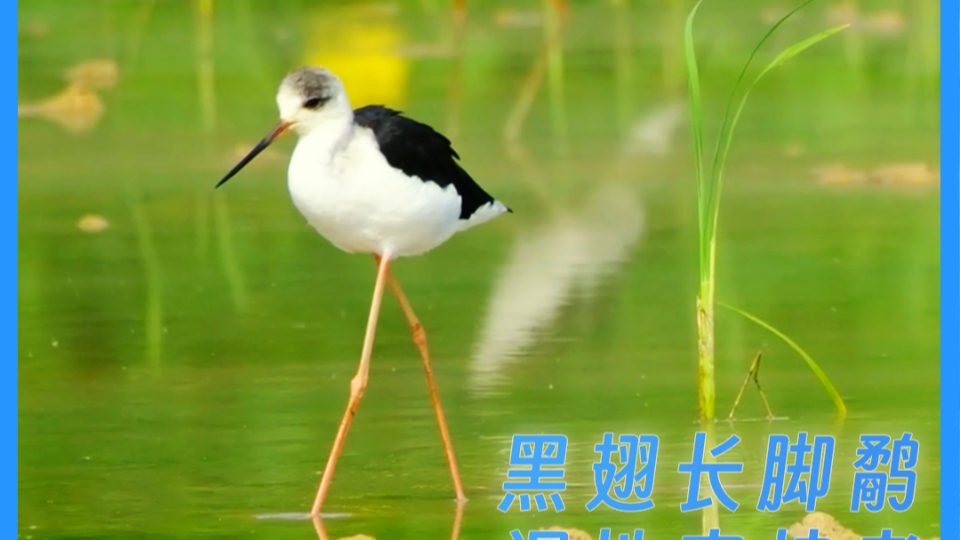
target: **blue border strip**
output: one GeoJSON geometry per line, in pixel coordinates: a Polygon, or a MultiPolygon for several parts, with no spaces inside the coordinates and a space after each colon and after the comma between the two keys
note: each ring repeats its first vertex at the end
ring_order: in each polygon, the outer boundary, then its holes
{"type": "Polygon", "coordinates": [[[958,477],[960,473],[958,466],[958,380],[958,363],[960,359],[958,344],[958,313],[960,309],[958,294],[958,281],[960,274],[958,267],[958,188],[960,184],[960,171],[958,166],[958,129],[960,122],[958,111],[960,75],[958,71],[958,0],[941,0],[941,94],[940,98],[941,124],[941,374],[941,511],[940,524],[941,536],[945,538],[958,531],[958,477]]]}
{"type": "MultiPolygon", "coordinates": [[[[18,162],[18,117],[11,112],[11,130],[3,147],[3,158],[10,166],[11,176],[5,181],[3,190],[9,194],[4,199],[8,208],[1,219],[4,224],[0,229],[0,244],[8,246],[4,274],[8,274],[0,298],[0,303],[7,306],[8,322],[3,324],[0,339],[7,344],[10,356],[4,364],[2,381],[9,391],[3,393],[2,404],[9,412],[2,414],[2,429],[7,433],[4,454],[8,463],[3,470],[3,484],[7,486],[3,491],[10,495],[3,497],[2,522],[13,524],[13,529],[18,527],[18,493],[19,489],[18,468],[18,366],[19,356],[18,349],[19,285],[18,250],[19,202],[18,187],[19,183],[18,162]]],[[[12,2],[3,4],[0,13],[8,13],[1,19],[7,21],[3,26],[8,29],[3,41],[10,45],[10,51],[4,72],[13,75],[0,93],[3,102],[12,104],[18,100],[19,57],[18,4],[12,2]]]]}

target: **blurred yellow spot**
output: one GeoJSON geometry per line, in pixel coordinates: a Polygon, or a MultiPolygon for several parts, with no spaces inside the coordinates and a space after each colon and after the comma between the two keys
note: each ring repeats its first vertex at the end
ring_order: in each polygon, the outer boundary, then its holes
{"type": "Polygon", "coordinates": [[[71,68],[67,74],[67,80],[71,83],[94,89],[100,89],[113,88],[116,84],[118,79],[119,71],[117,64],[113,60],[107,59],[99,59],[82,62],[71,68]]]}
{"type": "Polygon", "coordinates": [[[826,185],[856,185],[865,183],[866,179],[866,175],[865,171],[855,169],[843,164],[833,164],[814,169],[814,173],[819,183],[826,185]]]}
{"type": "Polygon", "coordinates": [[[592,540],[592,537],[586,532],[581,530],[559,527],[552,527],[541,530],[548,531],[563,531],[568,533],[569,540],[592,540]]]}
{"type": "Polygon", "coordinates": [[[921,162],[917,163],[912,163],[892,164],[879,167],[873,170],[870,177],[877,183],[882,185],[905,186],[928,186],[939,184],[940,178],[939,170],[932,170],[926,163],[921,162]]]}
{"type": "Polygon", "coordinates": [[[405,100],[410,69],[409,60],[398,52],[403,43],[403,36],[395,20],[396,10],[374,9],[378,4],[362,5],[344,8],[333,14],[329,8],[308,18],[307,31],[308,38],[305,59],[306,64],[326,67],[340,77],[344,84],[353,108],[371,104],[381,104],[393,107],[402,107],[405,100]]]}
{"type": "Polygon", "coordinates": [[[869,171],[850,167],[843,164],[835,164],[813,169],[819,183],[826,185],[849,186],[873,185],[878,186],[905,187],[928,187],[940,184],[940,174],[938,170],[931,169],[924,161],[914,163],[898,163],[879,166],[869,171]]]}
{"type": "Polygon", "coordinates": [[[103,216],[92,214],[88,214],[81,217],[76,226],[83,232],[93,234],[99,233],[105,230],[109,227],[109,222],[103,216]]]}
{"type": "Polygon", "coordinates": [[[853,28],[866,34],[891,37],[899,34],[906,28],[906,20],[902,12],[895,9],[885,9],[870,13],[861,13],[854,2],[850,0],[846,0],[827,8],[827,19],[830,24],[852,24],[853,28]]]}
{"type": "Polygon", "coordinates": [[[790,157],[798,157],[806,153],[806,149],[803,144],[797,143],[789,143],[783,147],[783,155],[790,157]]]}
{"type": "Polygon", "coordinates": [[[113,60],[92,60],[75,65],[67,71],[66,76],[68,83],[65,89],[56,95],[36,102],[20,103],[18,107],[18,116],[42,118],[54,122],[71,133],[81,133],[93,129],[99,122],[104,112],[103,102],[94,89],[111,88],[117,84],[119,69],[113,60]]]}
{"type": "Polygon", "coordinates": [[[64,91],[50,98],[34,103],[23,103],[18,105],[18,117],[37,117],[52,121],[72,133],[79,133],[91,130],[97,125],[103,113],[104,109],[101,99],[95,92],[84,86],[78,85],[69,85],[64,91]]]}
{"type": "Polygon", "coordinates": [[[849,24],[855,24],[859,16],[858,8],[852,0],[846,0],[829,6],[827,10],[827,19],[829,23],[834,25],[849,24]]]}
{"type": "Polygon", "coordinates": [[[24,31],[29,35],[35,37],[42,37],[46,36],[49,32],[49,27],[45,22],[41,21],[33,21],[26,24],[24,31]]]}
{"type": "Polygon", "coordinates": [[[760,19],[763,24],[774,24],[786,15],[790,11],[783,5],[773,5],[763,8],[760,12],[760,19]]]}
{"type": "MultiPolygon", "coordinates": [[[[803,538],[808,537],[811,529],[818,529],[820,538],[829,538],[833,540],[861,540],[862,536],[843,526],[831,515],[821,512],[813,512],[805,516],[801,522],[795,523],[788,528],[788,536],[792,538],[803,538]]],[[[928,540],[939,540],[939,537],[935,537],[928,540]]]]}
{"type": "Polygon", "coordinates": [[[788,533],[791,537],[796,538],[809,536],[810,529],[818,529],[821,537],[828,538],[835,540],[860,540],[861,536],[844,527],[831,515],[821,512],[809,513],[800,523],[795,523],[788,528],[788,533]]]}
{"type": "Polygon", "coordinates": [[[906,25],[905,17],[901,12],[894,9],[888,9],[871,14],[865,18],[864,25],[866,30],[871,33],[888,36],[894,36],[899,34],[905,29],[906,25]]]}

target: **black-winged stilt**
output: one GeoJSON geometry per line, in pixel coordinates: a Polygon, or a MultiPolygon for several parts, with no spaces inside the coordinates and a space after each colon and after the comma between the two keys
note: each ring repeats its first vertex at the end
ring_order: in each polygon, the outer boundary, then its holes
{"type": "Polygon", "coordinates": [[[353,110],[340,79],[322,67],[305,67],[286,75],[275,98],[281,115],[278,124],[216,186],[224,184],[282,133],[292,128],[299,136],[288,170],[288,186],[294,204],[313,227],[331,243],[349,253],[371,253],[379,266],[358,371],[351,381],[350,396],[310,514],[318,517],[348,430],[366,388],[376,326],[385,283],[389,283],[407,319],[423,361],[430,397],[435,411],[458,501],[466,501],[453,449],[430,364],[425,331],[396,279],[389,274],[388,263],[395,258],[422,254],[442,244],[453,235],[511,210],[484,191],[458,164],[449,140],[429,127],[382,106],[368,106],[353,110]]]}

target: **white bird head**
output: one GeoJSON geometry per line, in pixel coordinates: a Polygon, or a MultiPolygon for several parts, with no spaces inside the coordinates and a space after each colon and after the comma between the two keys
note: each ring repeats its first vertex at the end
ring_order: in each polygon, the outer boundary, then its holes
{"type": "Polygon", "coordinates": [[[308,65],[290,73],[281,82],[276,98],[280,119],[272,131],[257,144],[217,185],[217,188],[231,178],[268,146],[278,137],[291,129],[303,136],[326,125],[339,124],[351,118],[352,110],[344,86],[339,78],[327,69],[308,65]]]}
{"type": "Polygon", "coordinates": [[[281,121],[302,135],[331,121],[341,121],[352,113],[351,107],[341,80],[327,69],[320,67],[303,67],[287,75],[281,83],[276,98],[281,121]]]}

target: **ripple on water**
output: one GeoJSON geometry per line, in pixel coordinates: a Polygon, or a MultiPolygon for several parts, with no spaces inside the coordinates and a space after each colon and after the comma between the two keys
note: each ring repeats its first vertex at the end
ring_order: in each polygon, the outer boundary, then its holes
{"type": "MultiPolygon", "coordinates": [[[[288,512],[284,513],[260,514],[255,516],[256,519],[261,520],[289,520],[293,521],[304,520],[308,520],[313,519],[309,513],[301,512],[288,512]]],[[[345,513],[321,513],[320,518],[324,520],[335,519],[339,519],[351,517],[351,514],[345,513]]]]}

